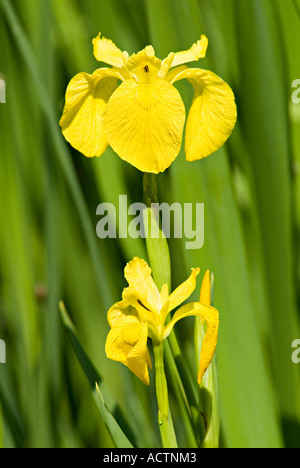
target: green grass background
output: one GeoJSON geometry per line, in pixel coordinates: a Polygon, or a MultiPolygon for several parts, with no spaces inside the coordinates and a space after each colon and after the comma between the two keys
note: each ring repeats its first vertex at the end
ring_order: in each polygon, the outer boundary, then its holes
{"type": "MultiPolygon", "coordinates": [[[[123,50],[133,53],[150,43],[154,45],[158,57],[163,58],[170,52],[186,49],[204,33],[210,42],[207,58],[194,65],[212,70],[228,82],[235,92],[238,108],[238,123],[230,141],[214,155],[202,161],[187,164],[182,151],[170,169],[158,177],[160,201],[205,203],[205,246],[199,250],[185,250],[185,239],[170,241],[173,287],[185,280],[191,266],[200,266],[203,274],[208,267],[215,275],[215,305],[220,311],[220,337],[217,356],[221,412],[221,445],[227,447],[300,447],[300,367],[291,362],[292,341],[299,338],[300,140],[300,106],[291,102],[292,81],[300,78],[300,0],[0,0],[0,72],[7,85],[7,103],[0,106],[0,338],[7,342],[7,365],[0,364],[0,447],[114,447],[113,443],[91,396],[90,389],[64,332],[57,303],[63,299],[77,328],[80,339],[111,393],[132,423],[139,447],[159,447],[153,371],[151,389],[144,387],[123,365],[106,360],[104,346],[108,327],[105,311],[120,298],[124,285],[123,266],[135,255],[147,258],[144,242],[140,239],[99,240],[96,236],[96,207],[102,202],[118,203],[119,194],[128,194],[130,201],[142,201],[142,173],[124,162],[109,149],[101,158],[89,160],[72,149],[63,139],[58,123],[64,104],[64,93],[69,80],[80,71],[93,72],[99,65],[93,57],[91,40],[101,31],[123,50]]],[[[192,375],[196,375],[192,338],[192,321],[177,327],[178,337],[192,375]]],[[[174,403],[171,384],[171,403],[180,446],[187,446],[186,435],[182,429],[180,409],[174,403]]],[[[189,85],[180,83],[179,88],[188,106],[193,92],[189,85]]]]}

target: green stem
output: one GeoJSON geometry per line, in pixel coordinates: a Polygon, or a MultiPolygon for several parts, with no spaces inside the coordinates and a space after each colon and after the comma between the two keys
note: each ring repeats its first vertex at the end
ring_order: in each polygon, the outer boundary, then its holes
{"type": "Polygon", "coordinates": [[[202,447],[206,432],[204,420],[202,416],[199,411],[199,405],[196,391],[191,381],[191,379],[185,363],[182,357],[181,353],[176,336],[173,330],[168,339],[173,358],[176,364],[184,390],[186,398],[188,402],[190,413],[192,425],[193,425],[199,446],[202,447]]]}
{"type": "Polygon", "coordinates": [[[180,421],[182,425],[185,429],[186,443],[186,448],[198,448],[199,444],[197,440],[196,432],[193,423],[190,412],[190,408],[186,396],[181,380],[180,376],[178,372],[168,340],[164,340],[164,347],[165,361],[167,372],[167,378],[171,388],[174,393],[174,396],[176,400],[176,405],[178,405],[178,412],[180,412],[180,421]]]}
{"type": "Polygon", "coordinates": [[[166,239],[157,219],[157,213],[155,214],[151,204],[158,204],[157,185],[156,175],[145,173],[143,182],[144,190],[143,200],[147,208],[144,213],[144,221],[146,233],[146,245],[154,280],[159,290],[165,284],[167,284],[170,292],[171,286],[171,264],[169,251],[166,239]]]}
{"type": "MultiPolygon", "coordinates": [[[[171,266],[169,250],[167,241],[159,225],[159,221],[152,211],[151,203],[158,203],[157,184],[156,176],[153,174],[144,173],[144,202],[147,207],[144,216],[145,224],[148,228],[146,235],[146,244],[153,276],[155,282],[159,290],[164,284],[168,284],[169,292],[171,291],[171,266]],[[156,233],[156,238],[152,235],[156,233]]],[[[181,388],[183,401],[188,403],[187,409],[199,446],[201,446],[205,437],[205,427],[203,417],[199,414],[199,410],[197,392],[191,381],[187,368],[181,354],[177,339],[173,330],[168,339],[169,344],[175,365],[178,371],[182,384],[181,388]]]]}
{"type": "Polygon", "coordinates": [[[164,370],[163,351],[163,346],[162,342],[155,343],[154,341],[153,347],[155,362],[156,384],[156,392],[159,411],[167,418],[169,413],[168,394],[167,383],[164,370]]]}
{"type": "Polygon", "coordinates": [[[176,437],[170,412],[169,408],[167,383],[164,368],[164,360],[163,356],[164,352],[162,342],[153,342],[153,348],[155,363],[156,389],[157,400],[158,406],[158,421],[162,440],[163,448],[178,448],[176,437]]]}

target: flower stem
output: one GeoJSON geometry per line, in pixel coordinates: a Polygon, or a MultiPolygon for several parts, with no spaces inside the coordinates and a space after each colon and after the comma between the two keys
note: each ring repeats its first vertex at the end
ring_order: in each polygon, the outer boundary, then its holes
{"type": "MultiPolygon", "coordinates": [[[[168,284],[169,290],[171,292],[171,266],[169,249],[167,241],[160,227],[158,217],[153,212],[153,208],[152,204],[158,204],[157,181],[156,176],[153,174],[144,173],[144,202],[147,207],[144,214],[144,221],[146,232],[146,244],[153,276],[155,283],[160,290],[163,284],[168,284]]],[[[199,414],[199,408],[196,388],[194,388],[184,361],[182,357],[174,330],[173,330],[168,339],[174,363],[177,368],[183,387],[183,400],[188,402],[188,407],[187,409],[199,446],[201,446],[205,437],[205,430],[203,418],[199,414]]]]}
{"type": "Polygon", "coordinates": [[[163,448],[178,448],[176,437],[170,412],[169,410],[168,393],[167,383],[164,368],[164,360],[163,356],[164,352],[162,342],[153,342],[153,349],[155,361],[156,389],[157,400],[158,406],[158,421],[162,440],[163,448]]]}
{"type": "Polygon", "coordinates": [[[170,292],[171,286],[171,265],[169,249],[165,236],[159,222],[159,221],[157,186],[157,180],[154,174],[145,173],[144,176],[143,187],[144,191],[143,200],[147,208],[144,212],[144,226],[146,237],[146,245],[154,280],[159,290],[165,284],[167,284],[170,292]]]}

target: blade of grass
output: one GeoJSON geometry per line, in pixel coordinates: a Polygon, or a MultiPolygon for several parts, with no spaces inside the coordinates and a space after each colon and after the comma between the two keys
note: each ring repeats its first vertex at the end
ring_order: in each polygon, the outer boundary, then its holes
{"type": "Polygon", "coordinates": [[[95,393],[99,393],[95,385],[101,388],[101,396],[100,401],[97,396],[97,400],[98,406],[107,425],[113,439],[121,448],[123,443],[124,448],[132,447],[132,443],[128,439],[134,440],[133,432],[130,428],[130,426],[118,404],[113,399],[102,378],[97,371],[82,347],[77,337],[77,333],[71,320],[67,313],[64,305],[61,301],[59,305],[62,320],[68,336],[75,353],[86,376],[94,396],[95,398],[95,393]],[[105,395],[105,402],[106,400],[112,409],[111,413],[108,409],[102,398],[102,394],[105,395]],[[128,437],[124,434],[127,433],[128,437]]]}
{"type": "Polygon", "coordinates": [[[13,389],[12,384],[9,378],[7,368],[6,370],[2,365],[1,369],[0,390],[0,402],[1,408],[0,417],[5,418],[7,424],[10,428],[12,437],[13,437],[16,447],[21,447],[24,445],[25,437],[25,433],[22,421],[21,422],[20,415],[21,411],[16,401],[13,389]]]}
{"type": "Polygon", "coordinates": [[[118,448],[133,448],[132,444],[131,444],[110,412],[106,405],[99,387],[96,382],[96,388],[98,405],[102,414],[102,416],[106,424],[115,443],[118,448]]]}

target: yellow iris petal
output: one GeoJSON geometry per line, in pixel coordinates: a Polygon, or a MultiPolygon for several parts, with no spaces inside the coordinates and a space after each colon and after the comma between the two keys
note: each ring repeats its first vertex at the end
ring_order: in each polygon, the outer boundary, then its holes
{"type": "Polygon", "coordinates": [[[124,301],[120,301],[112,306],[109,310],[107,314],[108,324],[109,322],[110,327],[112,327],[116,325],[119,320],[125,317],[130,316],[138,318],[138,314],[136,310],[136,309],[126,302],[124,301]]]}
{"type": "Polygon", "coordinates": [[[207,270],[204,276],[202,283],[200,294],[200,302],[206,305],[211,305],[211,287],[210,272],[211,271],[207,270]]]}
{"type": "Polygon", "coordinates": [[[160,294],[160,301],[163,306],[169,298],[169,289],[167,284],[164,284],[162,287],[160,294]]]}
{"type": "Polygon", "coordinates": [[[175,323],[184,318],[190,316],[198,316],[207,323],[207,328],[202,345],[200,359],[200,365],[198,375],[198,383],[200,383],[213,358],[217,344],[219,324],[219,313],[215,308],[199,303],[191,303],[180,308],[174,315],[172,319],[166,327],[164,337],[166,338],[170,333],[175,323]]]}
{"type": "Polygon", "coordinates": [[[185,117],[185,109],[178,91],[166,81],[158,78],[153,84],[138,84],[133,80],[128,80],[121,84],[111,97],[105,109],[102,121],[108,142],[116,153],[124,160],[128,162],[143,172],[157,173],[162,172],[174,161],[180,150],[185,117]]]}
{"type": "Polygon", "coordinates": [[[180,66],[167,72],[165,78],[168,82],[172,84],[178,79],[180,79],[177,77],[180,77],[182,72],[190,69],[185,65],[181,65],[183,66],[180,66]]]}
{"type": "Polygon", "coordinates": [[[148,364],[150,363],[149,369],[151,365],[150,355],[147,346],[147,341],[148,337],[147,326],[143,325],[141,328],[140,338],[127,357],[127,366],[144,384],[149,385],[149,377],[148,364]]]}
{"type": "Polygon", "coordinates": [[[155,58],[155,53],[153,48],[152,46],[148,46],[143,50],[141,51],[136,54],[131,55],[127,63],[127,67],[130,72],[134,71],[137,68],[141,65],[148,63],[149,64],[157,68],[157,71],[159,71],[162,62],[156,56],[155,58]]]}
{"type": "Polygon", "coordinates": [[[172,65],[172,64],[174,57],[175,54],[172,52],[162,61],[161,66],[158,75],[161,78],[165,79],[172,65]]]}
{"type": "Polygon", "coordinates": [[[200,384],[205,373],[211,363],[215,353],[217,344],[218,337],[219,321],[219,315],[216,313],[214,317],[209,312],[207,316],[203,315],[203,319],[207,324],[207,329],[203,340],[200,357],[200,362],[198,374],[198,383],[200,384]]]}
{"type": "Polygon", "coordinates": [[[97,60],[117,67],[122,67],[124,64],[124,56],[121,50],[110,40],[103,37],[102,38],[100,33],[93,41],[94,55],[97,60]]]}
{"type": "Polygon", "coordinates": [[[210,305],[211,285],[209,271],[205,274],[201,289],[200,298],[201,302],[197,302],[185,305],[176,312],[169,323],[165,326],[165,320],[169,312],[187,299],[195,289],[197,277],[200,271],[199,267],[192,270],[190,277],[169,296],[166,283],[159,292],[151,275],[151,269],[145,261],[136,257],[127,264],[124,270],[125,277],[129,283],[129,287],[123,290],[123,300],[113,305],[108,312],[108,319],[111,329],[108,335],[105,349],[108,358],[118,361],[123,363],[145,383],[149,384],[148,368],[151,368],[151,361],[147,345],[147,338],[149,337],[157,341],[161,341],[169,336],[175,324],[183,318],[190,316],[200,317],[206,324],[206,332],[202,344],[198,377],[198,382],[200,383],[213,358],[216,349],[219,325],[219,312],[210,305]]]}
{"type": "Polygon", "coordinates": [[[195,91],[194,98],[188,116],[186,127],[185,145],[186,157],[188,161],[194,161],[208,156],[218,150],[227,140],[231,134],[237,119],[237,112],[234,95],[230,87],[223,80],[213,73],[209,71],[198,69],[187,69],[172,77],[171,83],[181,79],[186,78],[193,84],[195,91]]]}
{"type": "Polygon", "coordinates": [[[143,305],[150,309],[150,308],[157,313],[159,313],[160,305],[160,295],[157,287],[151,275],[151,269],[145,260],[136,257],[127,264],[124,270],[124,275],[129,285],[131,293],[135,295],[138,300],[146,303],[143,305]]]}
{"type": "Polygon", "coordinates": [[[185,108],[179,93],[173,85],[175,81],[186,78],[192,83],[195,89],[195,94],[187,120],[185,145],[187,161],[191,161],[203,158],[216,151],[226,142],[234,127],[237,116],[234,96],[229,86],[222,80],[211,72],[198,69],[189,69],[185,64],[205,57],[209,39],[204,35],[187,50],[176,53],[172,52],[162,61],[156,57],[153,47],[149,45],[139,52],[130,56],[126,51],[121,51],[111,40],[99,35],[93,41],[94,54],[97,60],[105,62],[113,67],[100,69],[91,75],[80,73],[69,84],[66,95],[66,104],[60,123],[64,135],[73,147],[88,157],[100,156],[109,144],[120,157],[142,171],[156,174],[165,171],[172,163],[180,152],[185,118],[185,108]],[[123,82],[117,89],[117,78],[123,82]]]}
{"type": "Polygon", "coordinates": [[[199,268],[195,268],[194,270],[193,268],[190,277],[176,289],[174,291],[170,296],[169,298],[170,300],[170,304],[169,311],[171,311],[184,302],[192,294],[196,287],[196,279],[199,273],[200,273],[200,269],[199,268]]]}
{"type": "Polygon", "coordinates": [[[107,102],[117,86],[118,73],[110,69],[101,69],[90,75],[86,73],[81,73],[75,76],[69,84],[66,94],[66,101],[64,111],[60,123],[64,137],[73,147],[88,157],[100,156],[104,152],[108,145],[107,139],[102,127],[101,118],[107,102]]]}
{"type": "Polygon", "coordinates": [[[172,67],[174,67],[190,62],[197,61],[201,58],[205,58],[208,45],[208,40],[206,36],[202,35],[200,40],[199,40],[194,44],[193,44],[191,48],[185,51],[178,52],[174,54],[174,57],[172,63],[172,67]]]}
{"type": "Polygon", "coordinates": [[[110,331],[107,337],[105,348],[106,354],[108,358],[122,363],[128,367],[135,375],[147,385],[149,385],[149,379],[148,364],[151,364],[149,353],[147,347],[148,329],[147,324],[142,323],[133,317],[127,317],[119,320],[115,326],[110,331]]]}

